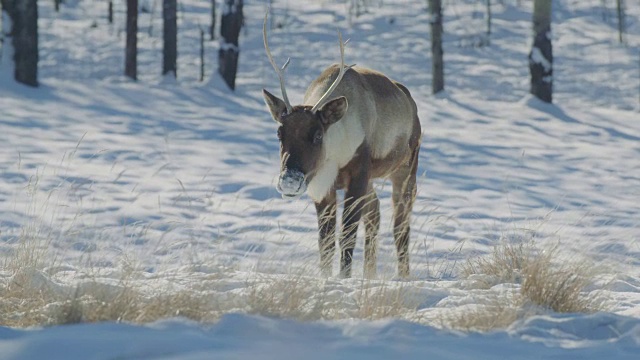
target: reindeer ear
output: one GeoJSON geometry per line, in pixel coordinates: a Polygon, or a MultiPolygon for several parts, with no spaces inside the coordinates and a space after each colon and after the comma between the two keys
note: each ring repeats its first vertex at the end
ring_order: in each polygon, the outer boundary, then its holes
{"type": "Polygon", "coordinates": [[[276,122],[281,123],[282,117],[286,113],[287,109],[286,105],[283,100],[280,99],[269,92],[263,88],[263,94],[265,102],[273,118],[276,122]]]}
{"type": "Polygon", "coordinates": [[[346,97],[342,96],[331,100],[324,105],[318,110],[322,122],[326,127],[338,121],[343,118],[347,111],[348,107],[348,103],[346,97]]]}

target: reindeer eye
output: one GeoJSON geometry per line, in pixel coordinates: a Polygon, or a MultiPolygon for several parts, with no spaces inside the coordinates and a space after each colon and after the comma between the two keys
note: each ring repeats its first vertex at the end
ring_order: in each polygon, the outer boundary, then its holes
{"type": "Polygon", "coordinates": [[[313,138],[312,140],[313,144],[317,145],[321,143],[322,142],[323,134],[321,130],[317,130],[314,134],[313,138]]]}

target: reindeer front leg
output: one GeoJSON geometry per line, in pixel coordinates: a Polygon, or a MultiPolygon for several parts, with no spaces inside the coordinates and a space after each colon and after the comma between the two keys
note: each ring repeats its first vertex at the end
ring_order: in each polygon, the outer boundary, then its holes
{"type": "Polygon", "coordinates": [[[368,171],[369,168],[364,161],[362,165],[351,178],[345,194],[345,200],[343,216],[343,227],[340,239],[341,260],[340,265],[340,277],[347,278],[351,276],[351,272],[353,253],[355,246],[358,227],[366,200],[367,191],[369,182],[368,171]]]}
{"type": "Polygon", "coordinates": [[[333,188],[322,201],[315,203],[318,221],[319,233],[319,240],[320,263],[323,276],[328,277],[332,276],[332,263],[335,250],[336,216],[337,205],[336,204],[336,192],[333,188]]]}
{"type": "Polygon", "coordinates": [[[380,226],[380,203],[375,191],[371,182],[369,182],[366,200],[363,206],[362,212],[363,222],[365,226],[364,262],[364,277],[371,279],[375,277],[377,264],[377,238],[380,226]]]}

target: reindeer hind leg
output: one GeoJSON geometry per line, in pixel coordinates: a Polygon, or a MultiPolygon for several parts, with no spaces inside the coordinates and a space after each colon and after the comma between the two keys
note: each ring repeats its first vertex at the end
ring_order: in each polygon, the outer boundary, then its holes
{"type": "Polygon", "coordinates": [[[364,261],[364,278],[373,278],[376,276],[377,256],[377,240],[380,224],[380,219],[379,200],[370,181],[368,188],[368,192],[366,197],[366,201],[363,207],[363,220],[365,228],[364,261]]]}
{"type": "Polygon", "coordinates": [[[410,221],[411,213],[416,194],[416,177],[418,161],[419,146],[417,146],[413,152],[410,161],[399,169],[391,177],[393,189],[392,197],[394,210],[394,238],[397,252],[398,262],[398,276],[405,278],[410,275],[409,256],[410,221]]]}

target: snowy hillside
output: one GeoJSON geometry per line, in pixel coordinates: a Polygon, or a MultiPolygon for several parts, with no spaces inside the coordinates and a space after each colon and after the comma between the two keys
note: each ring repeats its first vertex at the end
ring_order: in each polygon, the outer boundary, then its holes
{"type": "Polygon", "coordinates": [[[495,1],[491,34],[486,47],[484,1],[445,0],[445,94],[431,95],[429,24],[425,1],[372,1],[367,13],[349,20],[345,1],[274,1],[274,22],[283,26],[270,32],[270,47],[279,64],[291,57],[286,79],[292,103],[299,103],[307,85],[327,66],[339,59],[336,28],[348,39],[346,62],[374,68],[407,85],[416,100],[423,130],[417,197],[412,220],[411,257],[412,277],[404,282],[395,278],[395,255],[391,227],[390,183],[376,182],[382,213],[377,279],[362,280],[362,235],[357,238],[353,279],[319,277],[315,207],[307,197],[289,203],[275,191],[279,164],[276,125],[269,117],[260,93],[263,87],[279,95],[279,83],[263,51],[261,28],[267,1],[245,0],[246,27],[241,35],[241,54],[235,94],[215,74],[218,41],[207,42],[206,81],[199,83],[199,26],[208,27],[209,1],[180,0],[178,80],[161,78],[161,0],[139,0],[148,11],[140,13],[138,83],[124,79],[124,1],[116,1],[116,23],[108,25],[104,0],[67,0],[56,14],[51,1],[40,1],[40,87],[34,90],[15,83],[11,77],[11,48],[6,40],[0,61],[0,265],[0,357],[10,359],[72,359],[345,358],[385,359],[400,353],[407,358],[468,359],[486,358],[635,359],[640,349],[640,174],[640,5],[628,0],[626,45],[618,44],[614,6],[598,0],[563,0],[554,2],[553,35],[555,61],[554,105],[544,104],[530,97],[527,61],[531,38],[531,1],[495,1]],[[593,271],[592,281],[581,294],[597,301],[598,314],[559,314],[543,307],[506,303],[522,290],[519,281],[502,281],[491,274],[465,274],[468,260],[489,256],[497,245],[530,244],[543,253],[557,249],[553,265],[576,262],[593,271]],[[466,319],[497,312],[518,319],[487,333],[463,333],[466,319]],[[20,329],[24,326],[96,321],[106,319],[126,322],[20,329]],[[93,317],[76,312],[76,308],[104,310],[93,317]],[[184,317],[204,320],[206,325],[191,322],[184,317]]]}

